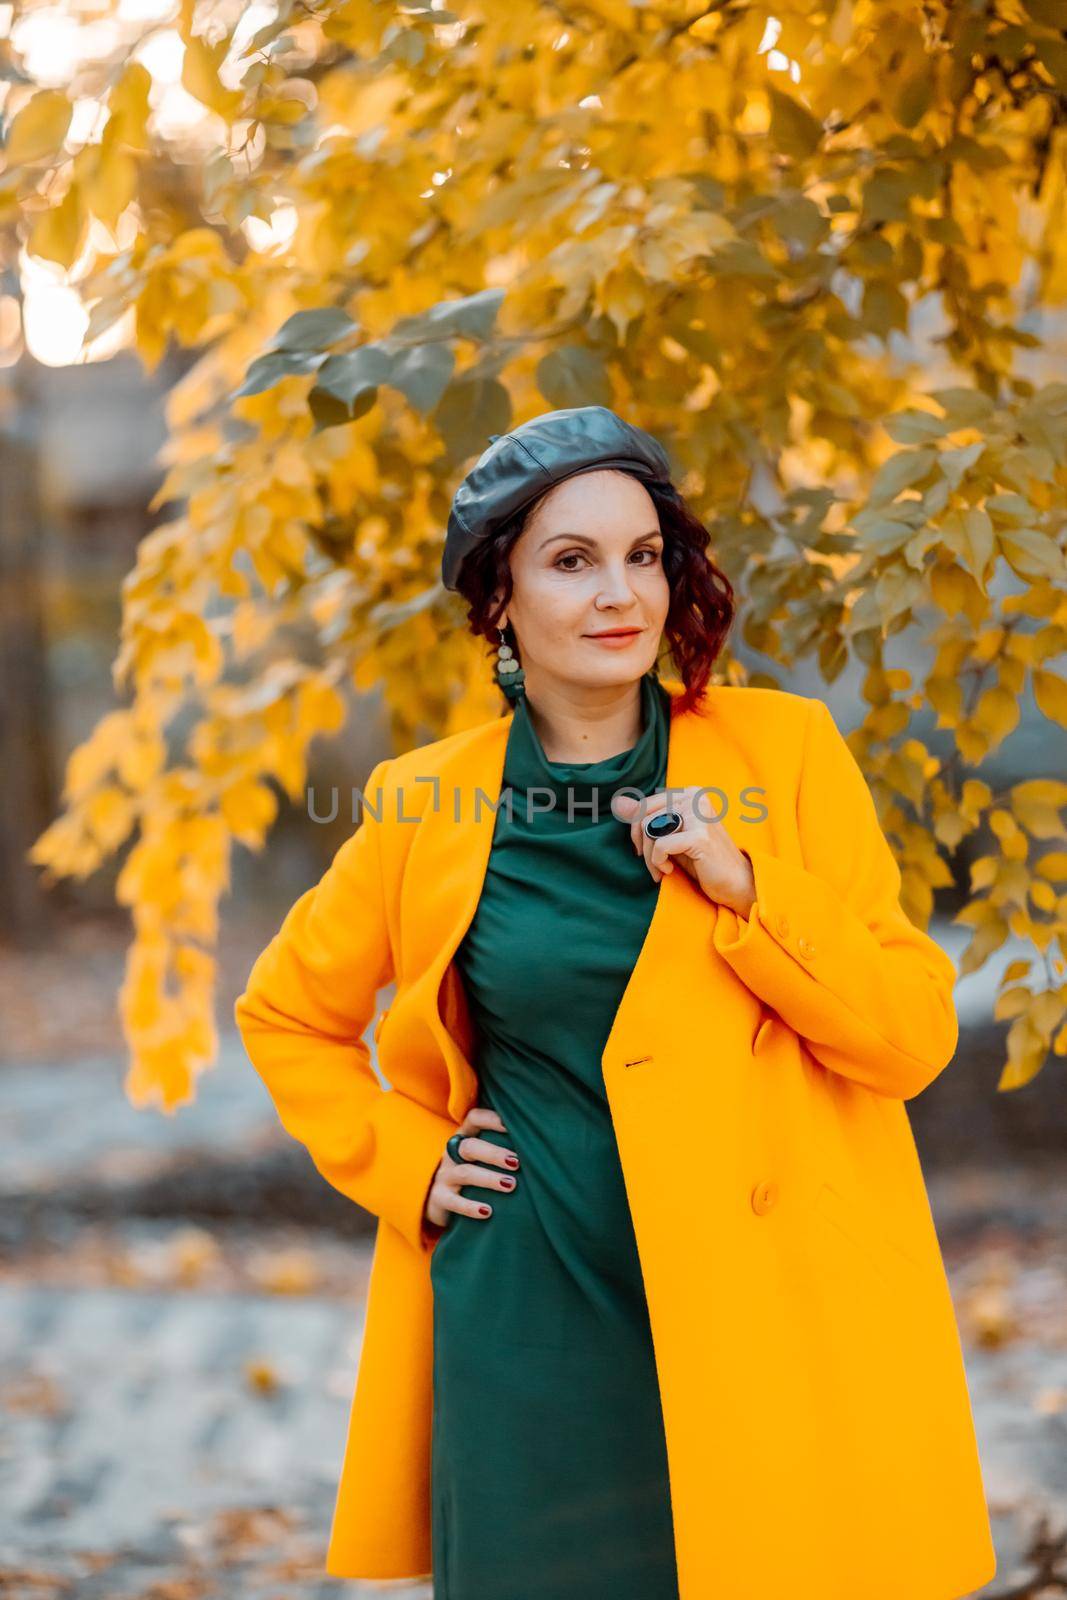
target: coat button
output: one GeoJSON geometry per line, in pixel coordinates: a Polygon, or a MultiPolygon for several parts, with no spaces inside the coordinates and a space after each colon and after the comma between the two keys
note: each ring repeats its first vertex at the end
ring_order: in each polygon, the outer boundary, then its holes
{"type": "Polygon", "coordinates": [[[815,955],[815,946],[810,940],[801,935],[798,940],[798,950],[802,957],[809,960],[815,955]]]}
{"type": "Polygon", "coordinates": [[[764,1181],[754,1187],[751,1194],[751,1202],[753,1210],[758,1214],[762,1215],[769,1211],[776,1202],[778,1194],[777,1185],[772,1181],[764,1181]]]}
{"type": "Polygon", "coordinates": [[[788,936],[790,929],[790,925],[787,917],[783,914],[778,916],[776,924],[778,933],[783,937],[788,936]]]}

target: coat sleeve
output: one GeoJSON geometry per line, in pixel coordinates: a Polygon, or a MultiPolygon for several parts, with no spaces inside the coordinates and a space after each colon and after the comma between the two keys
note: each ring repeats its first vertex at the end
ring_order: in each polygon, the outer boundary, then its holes
{"type": "MultiPolygon", "coordinates": [[[[448,1138],[458,1126],[396,1088],[382,1088],[361,1037],[374,1013],[377,991],[395,977],[385,906],[380,856],[380,823],[367,808],[357,828],[340,847],[322,878],[293,904],[275,936],[254,963],[244,991],[235,1002],[235,1020],[253,1066],[263,1078],[285,1130],[306,1147],[317,1169],[334,1187],[374,1215],[389,1221],[420,1251],[429,1247],[421,1229],[425,1199],[448,1138]]],[[[388,791],[382,780],[389,761],[376,765],[364,788],[369,798],[388,791]]]]}
{"type": "Polygon", "coordinates": [[[885,1096],[908,1100],[925,1088],[952,1059],[959,1037],[953,997],[956,969],[946,951],[910,921],[900,904],[901,873],[880,825],[873,797],[859,766],[826,705],[811,698],[797,802],[803,868],[758,848],[741,847],[752,863],[756,897],[747,917],[719,905],[713,936],[714,947],[736,974],[800,1036],[820,1064],[885,1096]]]}

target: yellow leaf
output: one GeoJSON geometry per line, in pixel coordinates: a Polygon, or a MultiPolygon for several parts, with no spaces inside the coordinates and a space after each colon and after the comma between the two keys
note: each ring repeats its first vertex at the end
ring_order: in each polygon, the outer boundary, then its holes
{"type": "Polygon", "coordinates": [[[986,689],[980,697],[974,712],[974,722],[990,735],[993,743],[998,745],[1017,727],[1020,717],[1020,710],[1017,697],[997,684],[986,689]]]}
{"type": "Polygon", "coordinates": [[[1050,914],[1056,910],[1057,896],[1051,885],[1039,882],[1032,882],[1030,886],[1030,898],[1037,909],[1050,914]]]}
{"type": "Polygon", "coordinates": [[[28,247],[30,254],[53,261],[68,269],[72,266],[80,251],[86,220],[81,190],[77,184],[71,184],[61,201],[39,215],[30,232],[28,247]]]}
{"type": "Polygon", "coordinates": [[[168,1264],[172,1281],[188,1285],[194,1285],[201,1282],[208,1270],[219,1261],[221,1253],[216,1238],[205,1229],[197,1228],[184,1228],[168,1242],[168,1264]]]}
{"type": "Polygon", "coordinates": [[[128,788],[135,791],[142,791],[162,768],[166,758],[166,742],[158,731],[152,730],[134,738],[116,753],[116,765],[119,775],[128,788]]]}
{"type": "Polygon", "coordinates": [[[1005,990],[995,1000],[993,1011],[994,1019],[998,1021],[1007,1021],[1024,1014],[1029,1007],[1032,999],[1031,991],[1019,985],[1005,990]]]}
{"type": "Polygon", "coordinates": [[[1039,708],[1045,716],[1067,728],[1067,680],[1051,672],[1044,670],[1035,670],[1032,675],[1032,680],[1035,700],[1039,708]]]}
{"type": "Polygon", "coordinates": [[[134,823],[135,811],[129,796],[117,786],[108,786],[94,794],[86,807],[86,820],[94,836],[106,852],[112,852],[126,839],[134,823]]]}
{"type": "Polygon", "coordinates": [[[1056,851],[1047,853],[1035,862],[1035,872],[1043,878],[1059,883],[1067,882],[1067,852],[1061,851],[1056,851]]]}
{"type": "Polygon", "coordinates": [[[930,588],[937,606],[950,617],[967,610],[978,590],[973,578],[956,563],[949,566],[937,565],[930,571],[929,578],[930,588]]]}
{"type": "Polygon", "coordinates": [[[117,147],[112,140],[95,147],[98,153],[91,169],[82,180],[81,186],[86,204],[91,212],[113,230],[120,215],[134,198],[136,191],[137,171],[134,159],[117,147]]]}
{"type": "Polygon", "coordinates": [[[240,91],[225,89],[219,78],[219,67],[229,48],[229,37],[224,38],[212,46],[201,36],[194,36],[187,41],[181,75],[181,84],[192,96],[229,121],[237,116],[243,104],[244,96],[240,91]]]}
{"type": "Polygon", "coordinates": [[[1047,1055],[1048,1047],[1028,1015],[1023,1015],[1014,1022],[1008,1032],[1008,1059],[998,1081],[998,1090],[1022,1088],[1038,1075],[1047,1055]]]}
{"type": "Polygon", "coordinates": [[[332,685],[318,681],[308,680],[299,686],[296,702],[296,719],[297,731],[306,738],[317,732],[336,732],[344,725],[345,703],[343,698],[332,685]]]}
{"type": "Polygon", "coordinates": [[[108,98],[110,117],[106,132],[110,132],[116,142],[137,150],[146,151],[149,147],[147,128],[150,109],[149,96],[151,77],[147,69],[138,61],[129,62],[108,98]]]}
{"type": "Polygon", "coordinates": [[[314,1291],[320,1280],[319,1265],[311,1252],[300,1248],[274,1252],[264,1260],[253,1263],[252,1274],[257,1283],[269,1292],[280,1295],[304,1295],[314,1291]]]}
{"type": "Polygon", "coordinates": [[[986,1348],[998,1348],[1008,1343],[1018,1332],[1018,1323],[1005,1288],[997,1283],[984,1286],[972,1294],[968,1306],[973,1333],[977,1342],[986,1348]]]}
{"type": "Polygon", "coordinates": [[[66,95],[58,89],[46,89],[38,92],[18,111],[11,122],[3,152],[7,166],[11,167],[35,162],[46,156],[58,155],[70,123],[73,108],[66,95]]]}
{"type": "Polygon", "coordinates": [[[981,891],[987,889],[995,882],[998,868],[998,858],[991,856],[977,858],[971,863],[970,872],[970,885],[973,891],[981,891]]]}
{"type": "Polygon", "coordinates": [[[268,1394],[274,1393],[279,1386],[277,1370],[270,1362],[260,1359],[251,1359],[245,1362],[245,1376],[250,1388],[259,1393],[268,1394]]]}
{"type": "Polygon", "coordinates": [[[597,306],[614,324],[620,343],[625,341],[629,325],[643,310],[645,305],[646,287],[643,279],[628,263],[608,272],[597,293],[597,306]]]}
{"type": "Polygon", "coordinates": [[[1060,807],[1067,805],[1067,782],[1048,778],[1038,778],[1022,781],[1012,786],[1011,793],[1013,800],[1027,804],[1060,807]]]}
{"type": "Polygon", "coordinates": [[[251,847],[257,847],[262,844],[267,830],[274,821],[277,811],[277,796],[266,784],[247,778],[227,789],[222,794],[220,808],[227,826],[235,837],[251,847]]]}

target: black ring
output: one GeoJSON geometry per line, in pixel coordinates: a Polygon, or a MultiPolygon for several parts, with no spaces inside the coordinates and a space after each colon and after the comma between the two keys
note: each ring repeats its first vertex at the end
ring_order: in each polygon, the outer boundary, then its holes
{"type": "Polygon", "coordinates": [[[463,1163],[465,1158],[459,1153],[458,1145],[462,1138],[466,1137],[466,1134],[456,1133],[449,1138],[446,1144],[446,1150],[453,1161],[457,1163],[463,1163]]]}
{"type": "Polygon", "coordinates": [[[682,829],[684,825],[682,816],[674,811],[654,812],[646,818],[643,824],[643,831],[646,837],[654,840],[668,836],[682,829]]]}

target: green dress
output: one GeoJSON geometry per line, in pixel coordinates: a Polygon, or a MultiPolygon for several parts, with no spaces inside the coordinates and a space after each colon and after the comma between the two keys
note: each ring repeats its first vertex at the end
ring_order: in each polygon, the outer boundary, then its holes
{"type": "Polygon", "coordinates": [[[632,749],[595,763],[549,763],[521,698],[509,733],[501,795],[483,893],[456,959],[474,1023],[478,1103],[497,1110],[508,1132],[486,1131],[482,1136],[519,1154],[516,1188],[509,1193],[467,1184],[461,1193],[494,1206],[487,1220],[452,1213],[430,1256],[433,1307],[432,1552],[435,1600],[679,1600],[665,1442],[646,1297],[601,1064],[603,1049],[654,910],[658,887],[609,804],[612,791],[626,786],[647,795],[665,787],[670,701],[658,678],[642,678],[642,734],[632,749]],[[599,793],[596,821],[588,802],[599,793]]]}

